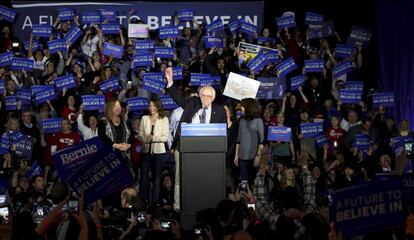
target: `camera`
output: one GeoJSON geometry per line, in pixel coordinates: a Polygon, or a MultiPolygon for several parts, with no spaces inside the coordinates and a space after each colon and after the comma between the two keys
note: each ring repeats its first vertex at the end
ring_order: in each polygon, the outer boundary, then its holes
{"type": "Polygon", "coordinates": [[[412,141],[408,142],[405,142],[405,144],[404,148],[406,152],[406,154],[411,156],[412,154],[412,149],[413,149],[412,145],[412,141]]]}
{"type": "Polygon", "coordinates": [[[248,184],[247,180],[242,180],[240,184],[239,185],[239,190],[240,192],[244,192],[247,193],[248,191],[248,184]]]}
{"type": "Polygon", "coordinates": [[[71,212],[78,212],[79,210],[79,201],[77,200],[69,200],[67,206],[68,211],[71,212]]]}
{"type": "Polygon", "coordinates": [[[167,221],[167,222],[162,221],[160,224],[162,229],[170,229],[171,225],[171,222],[167,221]]]}
{"type": "Polygon", "coordinates": [[[145,213],[143,212],[138,212],[137,214],[137,218],[136,216],[138,223],[145,223],[145,213]]]}

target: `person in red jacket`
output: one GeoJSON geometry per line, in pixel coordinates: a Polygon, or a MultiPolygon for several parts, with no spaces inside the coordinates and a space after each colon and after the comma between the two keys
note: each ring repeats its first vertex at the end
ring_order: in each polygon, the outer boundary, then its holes
{"type": "MultiPolygon", "coordinates": [[[[61,124],[62,128],[62,131],[57,133],[52,141],[51,145],[57,146],[56,147],[56,151],[58,151],[72,145],[74,145],[80,142],[80,136],[76,131],[72,131],[72,127],[67,119],[63,119],[61,124]]],[[[52,146],[52,151],[53,151],[53,147],[52,146]]]]}
{"type": "Polygon", "coordinates": [[[345,134],[346,133],[345,130],[340,127],[340,121],[338,117],[336,116],[332,116],[331,119],[331,124],[332,126],[326,129],[326,137],[330,143],[330,146],[334,147],[332,148],[335,149],[340,149],[338,148],[342,145],[345,134]]]}
{"type": "MultiPolygon", "coordinates": [[[[74,124],[76,123],[77,118],[77,114],[75,106],[75,97],[72,95],[68,95],[66,101],[66,106],[64,106],[62,113],[62,118],[65,119],[69,120],[69,123],[73,125],[74,124]]],[[[64,92],[63,94],[65,94],[64,92]]]]}

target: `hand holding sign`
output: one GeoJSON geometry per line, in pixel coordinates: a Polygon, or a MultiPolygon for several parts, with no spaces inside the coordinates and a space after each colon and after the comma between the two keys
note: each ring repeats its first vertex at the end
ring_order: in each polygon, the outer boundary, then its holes
{"type": "Polygon", "coordinates": [[[165,77],[167,81],[167,85],[173,84],[173,71],[171,67],[168,67],[165,71],[165,77]]]}

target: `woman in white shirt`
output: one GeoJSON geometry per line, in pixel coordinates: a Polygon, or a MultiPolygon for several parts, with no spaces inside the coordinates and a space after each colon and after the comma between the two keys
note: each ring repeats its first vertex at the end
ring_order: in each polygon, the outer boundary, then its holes
{"type": "Polygon", "coordinates": [[[81,104],[79,112],[77,119],[77,123],[79,131],[82,133],[83,139],[83,140],[87,140],[98,136],[98,117],[92,113],[85,116],[88,116],[87,121],[87,125],[85,125],[84,121],[83,104],[81,104]]]}
{"type": "Polygon", "coordinates": [[[140,191],[145,199],[149,200],[150,194],[149,172],[152,172],[153,187],[151,196],[151,201],[155,203],[159,202],[160,183],[163,164],[167,160],[169,156],[167,144],[169,132],[169,122],[166,116],[159,98],[157,96],[150,98],[149,109],[149,114],[142,117],[138,135],[143,141],[142,154],[143,152],[143,161],[140,174],[141,178],[141,184],[140,191]]]}

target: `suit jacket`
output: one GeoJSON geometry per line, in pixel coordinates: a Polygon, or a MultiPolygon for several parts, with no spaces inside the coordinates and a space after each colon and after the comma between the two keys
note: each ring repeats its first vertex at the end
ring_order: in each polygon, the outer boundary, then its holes
{"type": "Polygon", "coordinates": [[[149,140],[149,136],[151,135],[152,125],[150,116],[146,115],[142,117],[138,135],[142,138],[144,143],[142,151],[143,153],[158,154],[165,153],[168,149],[165,148],[165,143],[167,143],[169,132],[169,125],[168,118],[166,117],[157,120],[154,126],[153,137],[152,141],[149,140]],[[149,151],[151,146],[151,153],[149,151]]]}

